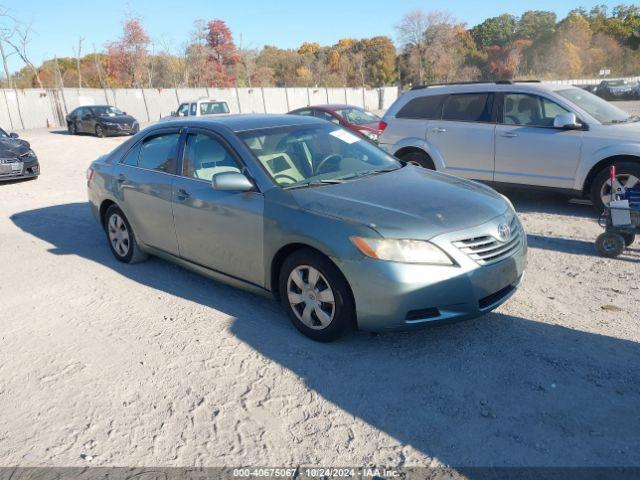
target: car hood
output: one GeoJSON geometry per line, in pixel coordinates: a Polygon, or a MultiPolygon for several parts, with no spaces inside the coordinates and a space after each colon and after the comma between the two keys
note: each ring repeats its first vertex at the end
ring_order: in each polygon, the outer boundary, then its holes
{"type": "Polygon", "coordinates": [[[598,126],[598,135],[610,139],[614,139],[636,143],[640,143],[640,122],[633,122],[631,123],[624,123],[598,126]]]}
{"type": "Polygon", "coordinates": [[[5,138],[0,138],[0,158],[14,158],[25,153],[29,151],[31,145],[26,141],[21,139],[5,138]]]}
{"type": "Polygon", "coordinates": [[[131,124],[136,121],[135,118],[130,115],[118,115],[114,116],[101,116],[97,117],[97,120],[111,123],[124,124],[131,124]]]}
{"type": "Polygon", "coordinates": [[[370,176],[339,184],[291,190],[294,198],[300,207],[309,211],[369,226],[385,237],[398,238],[430,239],[441,234],[477,226],[505,213],[509,206],[502,196],[490,188],[478,183],[408,165],[396,171],[370,176]]]}

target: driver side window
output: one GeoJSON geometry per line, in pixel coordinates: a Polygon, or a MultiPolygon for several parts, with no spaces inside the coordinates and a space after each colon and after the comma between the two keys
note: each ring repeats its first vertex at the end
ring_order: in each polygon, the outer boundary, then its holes
{"type": "Polygon", "coordinates": [[[176,113],[177,113],[177,116],[187,116],[188,114],[189,108],[189,104],[185,104],[187,103],[180,105],[176,113]]]}
{"type": "Polygon", "coordinates": [[[200,133],[196,134],[188,134],[184,152],[183,161],[183,176],[200,180],[211,181],[215,174],[226,172],[234,172],[241,173],[241,168],[226,148],[214,137],[200,133]]]}
{"type": "Polygon", "coordinates": [[[504,106],[504,124],[537,127],[552,127],[555,117],[560,114],[570,113],[566,109],[554,102],[545,98],[536,95],[511,93],[505,95],[504,106]]]}

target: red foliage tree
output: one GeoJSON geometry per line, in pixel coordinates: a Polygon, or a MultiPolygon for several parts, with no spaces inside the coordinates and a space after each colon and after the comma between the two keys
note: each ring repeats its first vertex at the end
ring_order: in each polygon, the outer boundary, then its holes
{"type": "Polygon", "coordinates": [[[138,19],[134,18],[128,18],[123,25],[123,35],[118,40],[107,45],[107,73],[110,78],[115,84],[132,87],[139,86],[142,82],[146,71],[148,60],[148,47],[150,43],[150,39],[138,19]]]}
{"type": "Polygon", "coordinates": [[[207,27],[207,43],[210,50],[210,62],[213,69],[212,73],[213,75],[209,82],[213,86],[226,87],[233,86],[235,82],[235,76],[233,72],[234,66],[239,62],[240,56],[231,32],[224,21],[216,19],[210,22],[207,27]]]}

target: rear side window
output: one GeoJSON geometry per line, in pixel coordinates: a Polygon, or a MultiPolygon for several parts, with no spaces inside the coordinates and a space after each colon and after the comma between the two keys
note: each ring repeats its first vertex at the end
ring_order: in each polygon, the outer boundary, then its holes
{"type": "Polygon", "coordinates": [[[197,104],[193,103],[190,108],[190,115],[195,116],[197,113],[197,104]]]}
{"type": "Polygon", "coordinates": [[[485,93],[475,93],[471,94],[458,94],[449,96],[444,102],[442,120],[450,120],[470,122],[488,122],[491,120],[493,105],[493,94],[485,93]]]}
{"type": "Polygon", "coordinates": [[[177,153],[178,149],[179,133],[167,133],[153,136],[143,141],[138,158],[138,166],[141,168],[169,173],[175,173],[177,153]]]}
{"type": "Polygon", "coordinates": [[[428,96],[424,96],[412,99],[397,113],[396,118],[417,119],[425,119],[432,120],[441,118],[442,104],[445,97],[444,95],[432,95],[428,96]]]}

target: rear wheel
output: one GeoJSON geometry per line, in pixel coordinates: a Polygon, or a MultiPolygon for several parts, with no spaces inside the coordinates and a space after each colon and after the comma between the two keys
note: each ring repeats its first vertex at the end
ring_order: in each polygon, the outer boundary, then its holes
{"type": "Polygon", "coordinates": [[[618,257],[625,249],[625,239],[620,234],[608,232],[605,232],[598,237],[596,241],[596,248],[601,255],[610,258],[618,257]]]}
{"type": "Polygon", "coordinates": [[[640,188],[640,163],[626,162],[616,163],[616,177],[615,182],[611,183],[609,166],[605,168],[598,173],[591,186],[590,196],[595,209],[601,213],[611,200],[612,189],[614,195],[627,189],[636,188],[640,188]]]}
{"type": "Polygon", "coordinates": [[[327,342],[335,340],[344,334],[353,323],[355,316],[354,302],[347,282],[334,264],[324,256],[310,249],[303,249],[295,252],[286,259],[280,271],[279,278],[279,293],[282,306],[287,312],[293,325],[302,333],[316,341],[327,342]]]}
{"type": "Polygon", "coordinates": [[[141,251],[137,243],[133,230],[126,217],[120,208],[115,205],[111,205],[106,211],[104,224],[106,233],[110,248],[116,259],[124,263],[137,263],[147,259],[148,255],[141,251]]]}
{"type": "Polygon", "coordinates": [[[70,122],[68,125],[68,131],[70,135],[76,135],[77,133],[77,126],[75,122],[70,122]]]}
{"type": "Polygon", "coordinates": [[[425,168],[432,170],[436,170],[432,160],[426,153],[418,151],[411,151],[400,156],[400,159],[407,163],[425,168]]]}

